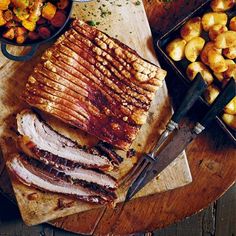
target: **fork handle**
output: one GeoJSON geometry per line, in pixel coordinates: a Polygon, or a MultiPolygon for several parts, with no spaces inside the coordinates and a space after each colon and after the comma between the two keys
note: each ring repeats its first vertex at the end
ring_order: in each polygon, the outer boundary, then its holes
{"type": "Polygon", "coordinates": [[[179,123],[179,122],[186,114],[196,101],[206,88],[207,86],[206,82],[203,79],[200,73],[198,73],[193,82],[184,99],[179,107],[174,113],[171,119],[171,120],[177,124],[179,123]]]}

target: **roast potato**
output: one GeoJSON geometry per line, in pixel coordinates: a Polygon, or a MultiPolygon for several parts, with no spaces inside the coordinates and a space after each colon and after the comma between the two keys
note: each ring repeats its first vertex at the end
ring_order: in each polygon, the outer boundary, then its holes
{"type": "Polygon", "coordinates": [[[208,53],[208,57],[209,65],[212,70],[217,73],[220,73],[225,71],[229,68],[227,66],[224,58],[217,50],[213,48],[214,49],[210,49],[208,53]]]}
{"type": "Polygon", "coordinates": [[[215,25],[213,25],[209,30],[209,38],[213,41],[215,40],[218,35],[222,33],[227,31],[228,29],[225,25],[217,24],[215,25]]]}
{"type": "Polygon", "coordinates": [[[205,13],[202,18],[202,24],[203,28],[205,31],[209,31],[209,30],[213,25],[218,24],[222,25],[226,25],[227,23],[228,18],[226,14],[224,13],[212,12],[208,12],[210,13],[205,13]]]}
{"type": "Polygon", "coordinates": [[[0,27],[6,24],[7,22],[4,17],[3,15],[3,11],[1,9],[0,11],[0,27]]]}
{"type": "Polygon", "coordinates": [[[224,113],[222,117],[223,121],[229,126],[234,129],[236,129],[236,115],[232,115],[230,114],[224,113]]]}
{"type": "Polygon", "coordinates": [[[224,109],[225,113],[233,115],[236,115],[236,97],[234,97],[227,105],[224,109]]]}
{"type": "Polygon", "coordinates": [[[184,39],[178,38],[174,40],[168,44],[166,50],[169,56],[175,61],[179,61],[183,59],[184,57],[184,48],[185,50],[186,41],[184,39]]]}
{"type": "Polygon", "coordinates": [[[226,11],[230,9],[234,6],[235,2],[235,0],[212,0],[210,5],[213,11],[216,12],[221,12],[226,11]]]}
{"type": "Polygon", "coordinates": [[[212,75],[206,66],[201,62],[197,62],[199,61],[195,62],[194,62],[188,65],[186,72],[187,76],[190,80],[192,80],[196,77],[197,73],[200,73],[203,78],[206,82],[207,84],[211,84],[213,81],[214,80],[212,75]]]}
{"type": "Polygon", "coordinates": [[[205,42],[206,41],[202,38],[200,37],[196,37],[192,39],[186,44],[185,49],[185,57],[191,62],[197,61],[196,60],[197,58],[200,54],[204,46],[205,42]]]}
{"type": "Polygon", "coordinates": [[[236,16],[234,17],[230,20],[230,22],[229,26],[230,30],[235,31],[236,31],[236,16]]]}
{"type": "Polygon", "coordinates": [[[182,38],[188,42],[189,41],[195,37],[199,37],[201,33],[202,30],[201,19],[200,17],[195,17],[186,22],[185,24],[181,29],[180,33],[182,38]]]}
{"type": "Polygon", "coordinates": [[[223,55],[229,59],[233,60],[236,59],[236,47],[233,47],[229,48],[223,49],[223,55]]]}
{"type": "Polygon", "coordinates": [[[215,44],[217,48],[226,49],[224,48],[236,47],[236,32],[234,31],[227,31],[225,32],[224,32],[218,35],[215,40],[215,44]]]}
{"type": "MultiPolygon", "coordinates": [[[[224,76],[224,74],[222,73],[216,73],[214,72],[215,77],[221,82],[225,79],[224,76]]],[[[228,68],[230,64],[231,65],[235,64],[236,63],[232,60],[226,59],[225,62],[228,68]]]]}
{"type": "Polygon", "coordinates": [[[236,64],[231,64],[233,65],[229,65],[227,69],[223,74],[224,79],[228,79],[232,77],[236,80],[236,64]]]}
{"type": "Polygon", "coordinates": [[[212,104],[216,98],[219,94],[220,93],[220,89],[214,85],[210,85],[206,90],[204,94],[205,100],[208,102],[206,103],[212,104]]]}
{"type": "Polygon", "coordinates": [[[210,50],[214,48],[216,50],[220,53],[222,53],[222,49],[217,49],[215,46],[214,42],[207,42],[204,47],[202,51],[201,52],[200,56],[201,60],[205,65],[209,65],[208,57],[208,53],[209,51],[210,50]]]}
{"type": "Polygon", "coordinates": [[[1,0],[0,3],[0,10],[7,10],[11,2],[10,0],[1,0]]]}

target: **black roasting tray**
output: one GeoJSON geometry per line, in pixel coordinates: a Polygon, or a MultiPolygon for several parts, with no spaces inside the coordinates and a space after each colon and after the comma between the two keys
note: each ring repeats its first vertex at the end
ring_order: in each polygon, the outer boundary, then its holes
{"type": "MultiPolygon", "coordinates": [[[[172,41],[174,39],[178,37],[180,37],[180,30],[183,25],[190,19],[197,16],[203,16],[204,13],[212,11],[210,7],[210,0],[207,0],[190,14],[170,30],[161,37],[157,42],[157,43],[156,47],[160,55],[175,72],[182,81],[189,85],[190,81],[187,77],[186,72],[187,66],[191,63],[186,60],[188,59],[184,59],[178,62],[173,61],[168,55],[165,50],[168,43],[172,41]]],[[[234,142],[236,145],[236,131],[226,125],[220,117],[216,117],[218,123],[221,127],[229,136],[234,142]]],[[[227,12],[226,12],[229,18],[229,19],[236,15],[236,11],[235,7],[227,12]]],[[[202,96],[200,99],[204,106],[209,106],[202,96]]],[[[207,34],[202,33],[201,37],[205,38],[207,42],[209,40],[207,34]]],[[[218,84],[216,78],[214,83],[218,84]]]]}

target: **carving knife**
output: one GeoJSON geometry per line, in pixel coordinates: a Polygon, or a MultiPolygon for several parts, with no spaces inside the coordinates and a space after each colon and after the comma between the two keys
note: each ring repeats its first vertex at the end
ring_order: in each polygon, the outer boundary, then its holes
{"type": "MultiPolygon", "coordinates": [[[[174,131],[163,144],[164,146],[155,158],[155,161],[147,166],[143,170],[133,182],[129,188],[126,197],[125,202],[129,200],[140,190],[148,183],[163,171],[171,162],[177,158],[188,145],[193,140],[198,136],[216,116],[216,115],[220,113],[223,109],[236,95],[236,86],[235,81],[232,77],[228,83],[210,107],[209,110],[200,122],[198,122],[192,130],[190,127],[185,127],[174,131]]],[[[148,156],[151,154],[144,154],[148,156]]]]}

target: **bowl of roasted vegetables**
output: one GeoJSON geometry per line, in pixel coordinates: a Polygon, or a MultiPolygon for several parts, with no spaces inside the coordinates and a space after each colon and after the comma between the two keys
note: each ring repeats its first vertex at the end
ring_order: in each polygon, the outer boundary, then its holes
{"type": "Polygon", "coordinates": [[[37,49],[39,45],[47,42],[51,40],[59,34],[64,28],[69,20],[72,7],[72,1],[70,0],[0,0],[0,34],[1,48],[3,55],[12,60],[21,61],[29,60],[33,56],[37,49]],[[22,46],[31,46],[31,50],[25,55],[21,56],[15,56],[10,54],[7,50],[7,44],[22,46]]]}
{"type": "MultiPolygon", "coordinates": [[[[208,85],[207,90],[201,100],[207,105],[212,103],[226,84],[229,79],[233,77],[236,82],[236,0],[212,0],[211,1],[207,1],[178,24],[158,40],[157,47],[162,56],[181,78],[187,83],[195,78],[198,72],[200,73],[208,85]]],[[[220,124],[224,129],[236,143],[236,96],[225,108],[221,115],[217,119],[220,124]]]]}

